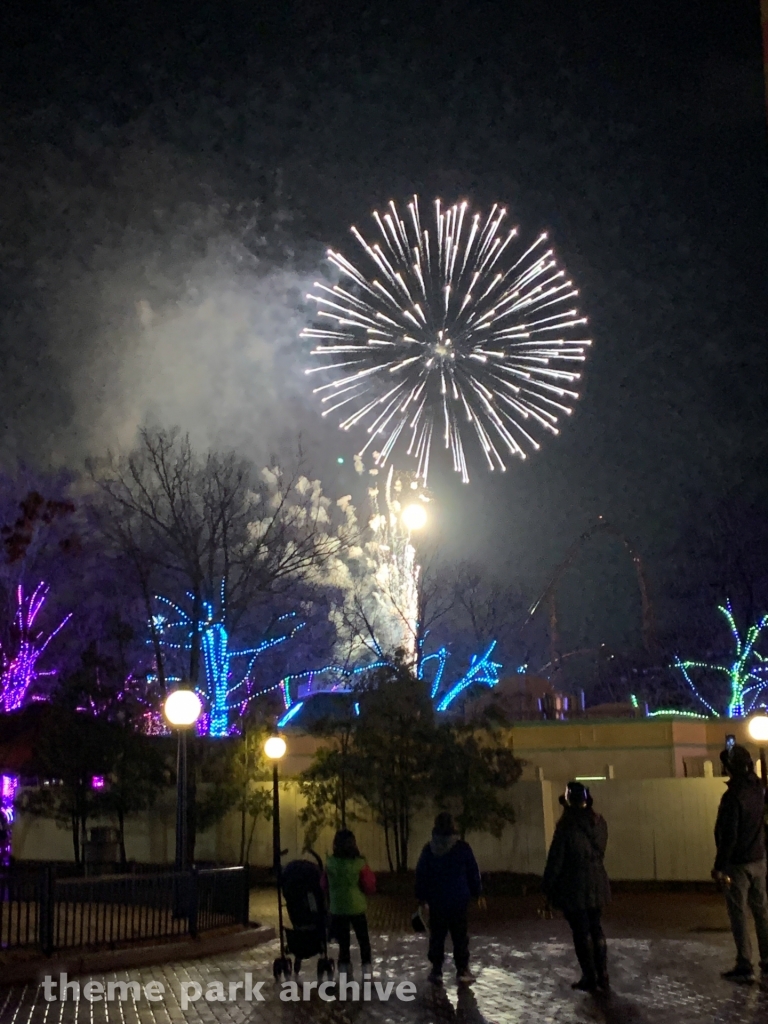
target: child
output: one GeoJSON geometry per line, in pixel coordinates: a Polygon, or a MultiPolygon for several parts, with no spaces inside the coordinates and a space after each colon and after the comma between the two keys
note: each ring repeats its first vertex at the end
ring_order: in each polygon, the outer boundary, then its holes
{"type": "Polygon", "coordinates": [[[423,849],[416,868],[416,896],[420,904],[428,904],[430,937],[428,957],[433,966],[428,979],[435,985],[442,985],[442,969],[446,936],[450,933],[453,945],[453,955],[459,984],[471,984],[476,979],[469,969],[469,945],[467,919],[468,904],[472,898],[479,899],[481,895],[481,881],[479,869],[471,847],[460,839],[452,815],[446,811],[436,816],[431,841],[423,849]]]}
{"type": "Polygon", "coordinates": [[[331,919],[331,934],[339,943],[338,974],[352,977],[350,949],[350,924],[354,930],[360,949],[363,978],[371,977],[371,949],[366,915],[367,905],[366,896],[376,892],[375,876],[358,850],[354,833],[347,829],[341,829],[335,834],[332,856],[328,857],[323,878],[324,887],[329,895],[331,919]]]}

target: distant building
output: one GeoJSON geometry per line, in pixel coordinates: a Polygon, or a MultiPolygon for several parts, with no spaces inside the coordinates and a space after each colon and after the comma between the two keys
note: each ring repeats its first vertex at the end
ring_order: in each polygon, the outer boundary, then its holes
{"type": "Polygon", "coordinates": [[[523,673],[517,673],[502,679],[491,690],[479,689],[468,698],[464,706],[464,716],[466,721],[473,721],[489,712],[500,721],[511,722],[517,721],[562,720],[584,715],[584,702],[583,693],[576,694],[557,691],[550,681],[540,676],[523,673]]]}

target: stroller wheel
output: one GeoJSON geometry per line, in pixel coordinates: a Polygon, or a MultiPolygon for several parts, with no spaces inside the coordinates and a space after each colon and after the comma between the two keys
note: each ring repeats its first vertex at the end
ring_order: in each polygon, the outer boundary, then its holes
{"type": "Polygon", "coordinates": [[[291,960],[288,958],[283,958],[279,957],[273,961],[273,974],[276,981],[280,979],[281,976],[290,977],[291,973],[291,960]]]}

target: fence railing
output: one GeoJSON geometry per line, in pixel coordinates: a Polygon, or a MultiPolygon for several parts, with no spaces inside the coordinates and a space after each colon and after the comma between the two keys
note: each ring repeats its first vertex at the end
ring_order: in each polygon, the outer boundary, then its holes
{"type": "Polygon", "coordinates": [[[193,869],[186,873],[168,872],[76,878],[58,878],[54,869],[47,867],[33,875],[11,871],[0,876],[0,948],[37,947],[47,955],[62,949],[114,946],[131,942],[185,936],[197,937],[199,932],[229,925],[248,925],[249,870],[245,867],[193,869]]]}

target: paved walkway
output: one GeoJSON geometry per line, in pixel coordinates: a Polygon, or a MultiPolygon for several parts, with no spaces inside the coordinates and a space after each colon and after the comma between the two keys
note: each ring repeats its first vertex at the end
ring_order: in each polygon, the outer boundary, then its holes
{"type": "MultiPolygon", "coordinates": [[[[768,1019],[768,984],[736,985],[721,981],[718,972],[732,964],[733,952],[730,936],[721,930],[722,920],[697,926],[702,915],[689,914],[687,926],[678,914],[664,930],[655,922],[652,905],[645,922],[633,930],[618,907],[608,925],[612,996],[596,999],[569,989],[577,973],[566,925],[562,920],[541,921],[523,913],[515,920],[477,922],[471,953],[478,979],[473,988],[459,992],[449,973],[445,990],[434,990],[426,982],[425,937],[399,931],[379,932],[374,936],[375,979],[416,982],[414,1001],[402,1002],[393,995],[385,1002],[374,997],[370,1002],[323,1002],[314,990],[309,1001],[282,1002],[270,971],[276,943],[243,953],[95,977],[102,984],[117,981],[159,982],[165,992],[158,1001],[149,1001],[143,991],[127,1000],[46,1002],[42,988],[31,986],[0,989],[0,1024],[176,1024],[184,1020],[199,1024],[426,1024],[433,1022],[465,1022],[469,1024],[628,1024],[764,1024],[768,1019]],[[247,971],[254,982],[263,981],[264,1002],[243,1000],[241,988],[233,1001],[207,1001],[203,997],[182,1006],[182,988],[194,997],[197,983],[203,994],[212,982],[222,982],[220,994],[227,995],[229,983],[242,982],[247,971]]],[[[311,961],[301,979],[315,980],[311,961]]],[[[714,903],[705,908],[709,922],[719,905],[714,903]]]]}

